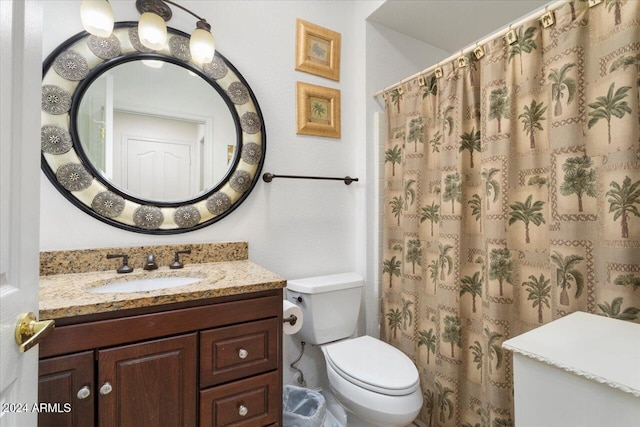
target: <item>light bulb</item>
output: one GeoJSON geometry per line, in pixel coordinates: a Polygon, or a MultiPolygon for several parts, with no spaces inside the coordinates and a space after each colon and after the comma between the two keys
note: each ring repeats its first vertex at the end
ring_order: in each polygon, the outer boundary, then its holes
{"type": "Polygon", "coordinates": [[[193,60],[200,63],[208,63],[213,60],[215,53],[215,43],[213,35],[207,30],[200,28],[196,28],[191,35],[190,42],[190,52],[193,60]]]}
{"type": "Polygon", "coordinates": [[[111,35],[114,25],[114,18],[112,8],[108,1],[104,0],[83,0],[80,6],[81,19],[84,29],[91,34],[101,37],[107,37],[111,35]]]}
{"type": "Polygon", "coordinates": [[[165,47],[167,40],[167,29],[165,21],[159,16],[150,12],[146,12],[141,15],[138,25],[138,34],[140,41],[145,47],[155,50],[159,50],[165,47]]]}

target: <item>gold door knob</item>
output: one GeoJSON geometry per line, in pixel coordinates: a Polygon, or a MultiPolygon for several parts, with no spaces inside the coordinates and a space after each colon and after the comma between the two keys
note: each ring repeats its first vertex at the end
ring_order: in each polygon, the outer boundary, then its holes
{"type": "Polygon", "coordinates": [[[16,342],[19,346],[19,350],[24,353],[36,345],[55,328],[55,320],[40,321],[36,321],[35,313],[29,312],[20,315],[15,331],[15,338],[16,342]]]}

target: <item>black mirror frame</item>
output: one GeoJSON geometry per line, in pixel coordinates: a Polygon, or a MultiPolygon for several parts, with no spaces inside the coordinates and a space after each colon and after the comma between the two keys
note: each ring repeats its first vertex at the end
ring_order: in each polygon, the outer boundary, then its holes
{"type": "Polygon", "coordinates": [[[255,96],[245,79],[229,61],[217,51],[211,64],[198,64],[191,60],[188,50],[189,35],[168,27],[168,45],[160,51],[151,51],[143,47],[137,39],[137,22],[120,22],[115,25],[112,37],[101,38],[82,32],[69,38],[47,57],[43,64],[42,117],[41,139],[42,153],[41,169],[62,195],[80,209],[103,222],[122,229],[140,233],[161,235],[182,233],[203,228],[226,217],[245,200],[259,179],[266,152],[266,135],[263,117],[255,96]],[[180,202],[159,202],[133,197],[111,184],[89,161],[78,139],[76,120],[81,99],[88,86],[103,72],[119,64],[137,59],[158,59],[181,66],[197,74],[218,92],[229,108],[235,123],[237,137],[235,154],[231,167],[223,179],[207,192],[192,199],[180,202]]]}

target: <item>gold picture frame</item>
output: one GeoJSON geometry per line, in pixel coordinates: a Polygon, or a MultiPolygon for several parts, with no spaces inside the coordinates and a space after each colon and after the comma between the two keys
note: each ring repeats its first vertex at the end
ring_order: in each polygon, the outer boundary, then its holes
{"type": "Polygon", "coordinates": [[[297,19],[296,54],[296,64],[295,69],[301,71],[320,76],[337,81],[340,79],[340,62],[341,34],[323,27],[301,19],[297,19]]]}
{"type": "Polygon", "coordinates": [[[318,136],[334,138],[341,138],[341,133],[340,90],[301,82],[297,82],[297,103],[296,107],[297,115],[297,134],[318,136]]]}

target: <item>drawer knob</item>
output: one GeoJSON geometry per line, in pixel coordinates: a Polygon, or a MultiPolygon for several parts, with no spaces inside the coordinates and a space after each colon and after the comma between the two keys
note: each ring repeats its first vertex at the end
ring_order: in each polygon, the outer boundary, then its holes
{"type": "Polygon", "coordinates": [[[244,349],[240,349],[238,355],[240,359],[245,359],[248,355],[248,351],[244,349]]]}
{"type": "Polygon", "coordinates": [[[80,399],[84,399],[88,398],[91,394],[90,388],[87,386],[83,386],[77,393],[77,398],[80,399]]]}
{"type": "Polygon", "coordinates": [[[101,395],[107,395],[112,392],[112,387],[110,383],[109,382],[105,382],[100,388],[100,390],[99,390],[101,395]]]}
{"type": "Polygon", "coordinates": [[[249,412],[247,407],[243,405],[240,405],[239,408],[238,412],[240,416],[245,417],[248,413],[249,412]]]}

